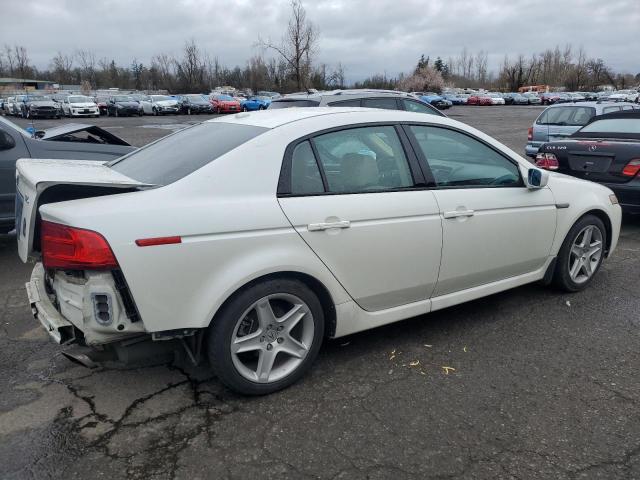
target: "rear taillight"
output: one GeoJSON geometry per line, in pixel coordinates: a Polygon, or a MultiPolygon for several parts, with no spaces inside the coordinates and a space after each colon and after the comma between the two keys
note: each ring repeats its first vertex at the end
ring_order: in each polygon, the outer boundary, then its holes
{"type": "Polygon", "coordinates": [[[628,162],[628,163],[624,168],[622,172],[624,176],[632,177],[636,175],[640,170],[640,159],[635,159],[628,162]]]}
{"type": "Polygon", "coordinates": [[[551,153],[538,153],[536,156],[536,166],[543,169],[552,170],[558,170],[559,166],[559,163],[556,156],[551,153]]]}
{"type": "Polygon", "coordinates": [[[528,129],[528,133],[527,137],[528,141],[531,141],[533,138],[533,127],[529,127],[528,129]]]}
{"type": "Polygon", "coordinates": [[[74,269],[89,270],[118,268],[118,264],[108,243],[103,236],[96,232],[67,226],[50,222],[43,221],[41,225],[41,246],[43,263],[46,268],[75,270],[74,269]]]}

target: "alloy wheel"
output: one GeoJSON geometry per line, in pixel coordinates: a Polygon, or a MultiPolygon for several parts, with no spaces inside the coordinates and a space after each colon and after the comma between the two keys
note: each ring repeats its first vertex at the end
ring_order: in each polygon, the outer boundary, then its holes
{"type": "Polygon", "coordinates": [[[596,225],[588,225],[580,231],[573,241],[571,248],[568,262],[569,274],[571,278],[576,284],[580,284],[589,280],[593,275],[597,268],[602,257],[603,249],[603,236],[601,231],[596,225]]]}
{"type": "Polygon", "coordinates": [[[278,293],[262,297],[251,305],[237,321],[233,333],[230,346],[232,361],[238,373],[248,380],[259,383],[270,383],[280,380],[295,371],[303,363],[314,341],[314,320],[311,310],[307,304],[297,296],[286,293],[278,293]]]}

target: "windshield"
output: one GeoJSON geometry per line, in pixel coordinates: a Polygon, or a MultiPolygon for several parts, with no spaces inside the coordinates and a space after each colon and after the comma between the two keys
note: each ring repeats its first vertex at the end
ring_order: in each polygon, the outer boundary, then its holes
{"type": "Polygon", "coordinates": [[[297,107],[315,107],[319,105],[319,102],[310,100],[278,100],[273,102],[269,105],[268,109],[277,109],[297,107]]]}
{"type": "Polygon", "coordinates": [[[132,97],[130,96],[115,96],[114,99],[117,102],[129,102],[134,101],[132,97]]]}
{"type": "Polygon", "coordinates": [[[230,96],[226,95],[219,95],[215,97],[218,100],[227,101],[231,101],[235,100],[230,96]]]}
{"type": "Polygon", "coordinates": [[[70,96],[69,99],[69,103],[92,103],[93,99],[89,97],[83,96],[70,96]]]}
{"type": "Polygon", "coordinates": [[[28,99],[28,101],[46,101],[50,99],[44,96],[29,96],[28,99]]]}
{"type": "Polygon", "coordinates": [[[0,123],[1,123],[27,137],[31,137],[31,134],[21,127],[12,122],[5,117],[0,116],[0,123]]]}
{"type": "Polygon", "coordinates": [[[207,103],[201,95],[186,95],[185,98],[189,99],[191,102],[196,103],[207,103]]]}
{"type": "Polygon", "coordinates": [[[111,168],[126,176],[144,183],[158,185],[166,185],[174,182],[188,175],[253,138],[268,130],[267,128],[239,124],[216,122],[206,122],[185,129],[163,138],[109,164],[111,168]]]}
{"type": "Polygon", "coordinates": [[[158,95],[152,95],[151,98],[155,101],[161,101],[174,100],[174,99],[168,96],[158,95]]]}
{"type": "Polygon", "coordinates": [[[591,133],[595,132],[602,133],[639,134],[640,134],[640,118],[612,118],[608,119],[596,120],[582,128],[579,132],[582,133],[591,133]]]}

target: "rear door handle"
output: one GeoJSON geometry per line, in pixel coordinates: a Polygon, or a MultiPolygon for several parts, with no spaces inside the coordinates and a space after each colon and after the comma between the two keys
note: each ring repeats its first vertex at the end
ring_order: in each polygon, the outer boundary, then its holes
{"type": "Polygon", "coordinates": [[[474,210],[453,210],[455,211],[444,212],[443,215],[444,218],[447,219],[462,217],[470,217],[474,215],[475,214],[474,210]]]}
{"type": "Polygon", "coordinates": [[[307,227],[309,231],[321,231],[336,228],[350,228],[350,221],[344,221],[330,222],[309,224],[307,227]]]}

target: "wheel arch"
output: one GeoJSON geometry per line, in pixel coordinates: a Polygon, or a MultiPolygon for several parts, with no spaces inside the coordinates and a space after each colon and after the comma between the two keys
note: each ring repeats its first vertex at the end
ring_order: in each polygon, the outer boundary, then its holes
{"type": "Polygon", "coordinates": [[[595,216],[601,220],[605,226],[606,236],[605,254],[608,255],[611,246],[612,238],[612,233],[613,229],[611,220],[609,216],[605,211],[600,209],[594,208],[584,213],[575,220],[574,224],[582,218],[588,215],[592,215],[595,216]]]}
{"type": "Polygon", "coordinates": [[[209,324],[210,325],[215,322],[217,318],[229,302],[239,294],[249,288],[255,285],[269,280],[282,279],[296,280],[307,286],[313,293],[317,295],[323,309],[325,323],[324,330],[324,336],[330,338],[335,335],[337,318],[334,301],[329,290],[320,280],[309,274],[297,271],[279,271],[262,275],[247,282],[236,289],[226,297],[214,314],[209,324]]]}

